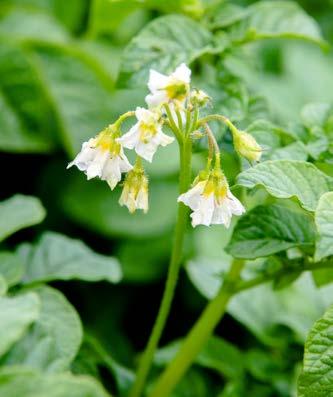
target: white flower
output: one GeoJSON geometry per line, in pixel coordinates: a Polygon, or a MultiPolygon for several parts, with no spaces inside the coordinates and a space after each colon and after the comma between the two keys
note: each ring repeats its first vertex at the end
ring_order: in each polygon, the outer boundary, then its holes
{"type": "Polygon", "coordinates": [[[150,71],[148,86],[150,94],[146,96],[146,103],[150,108],[157,107],[165,103],[174,103],[179,105],[184,103],[189,92],[189,87],[191,74],[191,70],[183,63],[175,69],[175,71],[168,76],[160,73],[152,69],[150,71]]]}
{"type": "Polygon", "coordinates": [[[132,214],[137,209],[142,209],[145,214],[148,210],[148,180],[144,173],[144,170],[140,167],[136,167],[129,172],[126,176],[122,193],[118,203],[122,206],[126,206],[132,214]]]}
{"type": "Polygon", "coordinates": [[[246,211],[238,199],[232,194],[224,177],[222,179],[214,180],[214,178],[198,182],[193,188],[179,196],[178,201],[182,202],[186,205],[190,207],[193,211],[191,215],[192,221],[192,226],[194,227],[200,224],[208,226],[212,224],[223,224],[227,229],[230,225],[232,215],[240,215],[246,211]]]}
{"type": "Polygon", "coordinates": [[[121,173],[130,171],[132,167],[124,153],[120,144],[116,142],[113,136],[105,130],[95,138],[91,138],[89,141],[83,143],[81,150],[72,162],[68,164],[67,168],[69,168],[76,164],[78,169],[85,172],[88,180],[98,177],[107,182],[112,190],[114,189],[117,184],[121,179],[121,173]]]}
{"type": "Polygon", "coordinates": [[[120,138],[116,139],[120,144],[129,149],[134,149],[138,155],[150,162],[151,162],[156,151],[159,145],[165,146],[173,142],[174,138],[167,135],[162,132],[161,114],[157,111],[145,109],[140,107],[137,107],[135,114],[138,121],[129,131],[120,138]]]}

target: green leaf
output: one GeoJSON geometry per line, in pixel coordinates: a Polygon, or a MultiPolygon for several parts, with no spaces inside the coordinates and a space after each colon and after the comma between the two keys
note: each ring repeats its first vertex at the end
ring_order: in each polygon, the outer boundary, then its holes
{"type": "Polygon", "coordinates": [[[333,189],[333,179],[322,172],[311,163],[301,161],[283,160],[275,160],[261,163],[241,173],[238,177],[238,184],[248,188],[252,188],[258,185],[262,186],[273,196],[279,198],[289,198],[296,197],[299,201],[302,207],[307,210],[312,211],[316,209],[318,201],[321,195],[333,189]]]}
{"type": "Polygon", "coordinates": [[[235,41],[246,42],[270,38],[290,38],[306,40],[320,45],[327,49],[327,44],[322,38],[319,27],[315,20],[304,12],[304,11],[297,3],[289,1],[262,1],[254,4],[248,8],[248,16],[237,25],[233,32],[235,41]]]}
{"type": "Polygon", "coordinates": [[[49,152],[54,148],[55,144],[52,136],[55,134],[54,119],[52,112],[52,108],[31,58],[23,49],[16,46],[4,38],[1,40],[0,51],[0,74],[5,77],[0,80],[0,99],[1,107],[0,124],[1,130],[0,145],[0,149],[12,152],[49,152]]]}
{"type": "Polygon", "coordinates": [[[319,127],[324,127],[326,122],[328,118],[332,112],[332,106],[327,103],[309,103],[302,108],[301,113],[301,119],[303,123],[306,127],[311,128],[321,126],[319,127]]]}
{"type": "Polygon", "coordinates": [[[120,194],[119,187],[112,192],[105,183],[98,181],[86,181],[84,176],[80,175],[75,178],[70,178],[68,186],[63,192],[62,200],[66,214],[76,222],[92,230],[108,237],[119,236],[125,236],[137,238],[143,238],[161,235],[171,230],[174,223],[177,201],[178,190],[175,183],[152,180],[150,184],[150,208],[147,214],[138,211],[134,214],[130,214],[126,208],[120,206],[118,202],[120,194]]]}
{"type": "Polygon", "coordinates": [[[0,15],[0,36],[4,37],[8,36],[13,40],[23,40],[36,39],[48,42],[63,42],[67,41],[69,37],[65,29],[54,19],[52,15],[36,10],[23,7],[8,7],[7,12],[3,12],[0,15]]]}
{"type": "Polygon", "coordinates": [[[223,2],[208,10],[206,17],[209,29],[219,29],[227,27],[245,18],[248,13],[247,9],[238,5],[228,2],[223,2]]]}
{"type": "Polygon", "coordinates": [[[178,15],[162,16],[154,20],[145,26],[143,30],[133,39],[125,49],[123,56],[121,82],[125,81],[129,85],[142,85],[147,83],[149,70],[151,68],[155,69],[160,72],[170,72],[181,63],[184,62],[189,64],[202,55],[211,52],[213,48],[212,43],[212,36],[209,31],[204,28],[199,24],[187,17],[178,15]]]}
{"type": "Polygon", "coordinates": [[[82,326],[78,314],[62,293],[52,288],[43,286],[35,290],[39,297],[41,302],[41,310],[40,315],[26,335],[14,345],[5,358],[5,365],[17,365],[21,364],[33,367],[46,372],[59,372],[67,370],[78,351],[82,340],[82,326]]]}
{"type": "Polygon", "coordinates": [[[258,206],[248,212],[240,219],[235,228],[231,239],[226,249],[228,253],[237,258],[250,259],[268,256],[278,252],[286,250],[293,247],[304,246],[311,246],[315,241],[314,224],[313,219],[307,213],[293,210],[278,204],[266,206],[258,206]]]}
{"type": "Polygon", "coordinates": [[[333,192],[329,192],[322,195],[319,201],[318,206],[315,213],[315,220],[318,231],[318,237],[316,245],[315,260],[318,261],[328,256],[333,255],[333,192]]]}
{"type": "MultiPolygon", "coordinates": [[[[242,356],[241,352],[233,345],[223,339],[213,336],[212,336],[205,345],[196,358],[195,363],[205,368],[213,369],[222,375],[231,378],[238,378],[242,376],[243,369],[242,356]]],[[[159,366],[166,366],[175,356],[179,350],[183,341],[179,340],[171,343],[157,351],[154,358],[154,363],[159,366]]]]}
{"type": "Polygon", "coordinates": [[[293,143],[277,149],[273,151],[271,155],[270,154],[270,159],[275,160],[285,159],[294,160],[306,161],[308,157],[307,149],[305,145],[301,142],[293,142],[293,143]]]}
{"type": "Polygon", "coordinates": [[[0,252],[0,274],[5,280],[9,287],[10,287],[18,283],[22,278],[24,273],[24,269],[23,262],[18,255],[14,254],[10,252],[2,251],[4,252],[0,252]]]}
{"type": "Polygon", "coordinates": [[[333,306],[331,306],[319,320],[315,322],[306,340],[304,354],[304,359],[303,370],[298,380],[298,397],[329,397],[333,396],[333,344],[332,340],[333,328],[333,306]]]}
{"type": "Polygon", "coordinates": [[[4,201],[0,202],[0,241],[1,241],[21,229],[41,223],[44,219],[46,214],[44,209],[39,199],[31,196],[16,195],[4,201]]]}
{"type": "Polygon", "coordinates": [[[8,289],[8,285],[6,281],[2,275],[0,273],[0,296],[2,296],[6,295],[8,289]]]}
{"type": "Polygon", "coordinates": [[[36,282],[47,282],[55,280],[67,280],[76,279],[88,281],[98,281],[105,280],[115,284],[120,281],[122,277],[122,273],[119,262],[114,258],[101,255],[94,252],[90,249],[81,241],[72,239],[60,234],[51,232],[45,232],[36,246],[32,247],[25,260],[25,273],[23,283],[28,284],[36,282]]]}
{"type": "Polygon", "coordinates": [[[38,296],[34,293],[28,293],[12,297],[0,297],[0,355],[2,355],[17,341],[22,337],[29,327],[39,316],[40,302],[38,296]]]}
{"type": "Polygon", "coordinates": [[[41,396],[55,397],[110,397],[103,387],[92,378],[87,376],[74,376],[70,374],[56,374],[46,375],[25,367],[4,367],[0,372],[0,394],[7,397],[43,397],[41,396]]]}
{"type": "Polygon", "coordinates": [[[47,89],[52,100],[53,106],[56,113],[60,131],[63,143],[70,154],[74,154],[88,138],[94,136],[108,124],[112,121],[112,115],[110,114],[111,104],[111,97],[109,92],[103,85],[100,76],[96,74],[96,62],[86,59],[82,59],[82,53],[69,47],[52,47],[40,44],[33,47],[36,55],[36,60],[35,64],[47,89]]]}

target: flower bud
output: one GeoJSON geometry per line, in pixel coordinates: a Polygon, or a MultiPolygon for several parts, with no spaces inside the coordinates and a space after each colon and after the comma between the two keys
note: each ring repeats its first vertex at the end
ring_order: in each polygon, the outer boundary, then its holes
{"type": "Polygon", "coordinates": [[[253,136],[246,132],[237,130],[232,131],[233,135],[233,140],[235,149],[239,155],[245,158],[250,161],[259,161],[262,153],[262,149],[253,136]]]}
{"type": "Polygon", "coordinates": [[[125,180],[123,190],[118,203],[122,206],[126,205],[130,212],[133,213],[138,209],[142,209],[145,214],[148,210],[148,179],[143,169],[140,165],[136,165],[131,171],[127,173],[125,180]]]}
{"type": "Polygon", "coordinates": [[[191,91],[190,96],[190,100],[193,105],[196,106],[202,107],[206,105],[210,102],[211,98],[203,91],[201,90],[195,89],[191,91]]]}

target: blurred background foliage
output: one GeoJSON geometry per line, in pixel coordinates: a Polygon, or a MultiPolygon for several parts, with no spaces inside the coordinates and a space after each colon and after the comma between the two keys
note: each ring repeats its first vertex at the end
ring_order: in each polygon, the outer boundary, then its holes
{"type": "MultiPolygon", "coordinates": [[[[85,182],[85,177],[75,170],[66,171],[66,165],[87,138],[94,135],[123,112],[142,104],[147,91],[145,84],[149,66],[168,71],[185,59],[193,59],[194,83],[203,88],[213,97],[215,110],[228,116],[239,126],[252,132],[265,148],[265,159],[291,158],[311,161],[333,176],[332,166],[327,157],[333,145],[315,132],[318,128],[332,130],[331,103],[333,99],[333,55],[312,25],[308,27],[314,42],[319,42],[322,48],[310,42],[275,39],[259,41],[230,49],[230,40],[246,42],[248,36],[242,34],[244,9],[253,1],[177,0],[119,0],[1,0],[0,6],[0,164],[2,171],[1,200],[18,193],[39,197],[46,210],[46,220],[34,228],[20,231],[2,243],[2,253],[16,252],[3,260],[29,261],[25,283],[48,281],[65,295],[78,312],[84,326],[84,344],[72,347],[64,361],[72,362],[73,373],[94,375],[109,390],[124,396],[133,378],[132,370],[146,341],[159,305],[169,256],[176,208],[178,160],[177,146],[173,144],[159,151],[153,164],[147,165],[151,189],[149,214],[130,215],[118,205],[119,188],[112,192],[100,181],[85,182]],[[73,267],[71,275],[52,273],[52,266],[64,256],[72,260],[71,251],[80,265],[80,271],[73,267]],[[156,37],[154,44],[148,43],[145,31],[156,29],[151,21],[164,29],[164,38],[156,37]],[[103,269],[105,256],[117,257],[110,274],[103,269]],[[140,57],[140,46],[152,47],[151,58],[140,57]],[[99,270],[93,276],[88,267],[96,264],[99,270]],[[216,42],[212,45],[210,32],[214,32],[216,42]],[[314,120],[320,108],[322,119],[314,120]],[[294,131],[294,138],[284,131],[294,131]],[[139,32],[144,37],[133,39],[139,32]]],[[[317,290],[307,274],[279,292],[263,286],[240,295],[231,304],[225,320],[175,392],[173,397],[237,397],[295,396],[295,380],[299,371],[306,334],[312,324],[325,310],[332,292],[330,285],[317,290]]],[[[170,316],[155,363],[156,373],[169,362],[177,348],[178,341],[193,323],[209,298],[213,297],[231,257],[222,250],[232,233],[221,227],[191,229],[186,240],[186,261],[170,316]]],[[[299,5],[318,22],[327,42],[333,43],[333,0],[299,0],[299,5]]],[[[231,151],[230,136],[225,130],[216,130],[223,152],[223,165],[231,183],[243,167],[231,151]]],[[[30,335],[4,357],[7,363],[29,362],[24,345],[38,336],[30,335]]],[[[197,145],[193,169],[198,170],[204,162],[203,147],[197,145]]],[[[258,191],[246,199],[249,207],[259,201],[264,192],[258,191]]],[[[264,14],[250,26],[277,23],[264,14]]],[[[39,294],[44,298],[60,292],[44,288],[39,294]]],[[[70,333],[81,332],[75,315],[70,333]]],[[[11,275],[12,285],[21,279],[19,263],[18,274],[11,275]]],[[[60,368],[66,368],[66,362],[52,362],[60,368]]],[[[253,265],[257,270],[262,265],[259,259],[253,265]]]]}

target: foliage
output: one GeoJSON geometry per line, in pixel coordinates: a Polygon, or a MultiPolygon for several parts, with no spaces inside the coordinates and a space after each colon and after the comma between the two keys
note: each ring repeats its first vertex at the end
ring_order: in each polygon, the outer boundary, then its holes
{"type": "MultiPolygon", "coordinates": [[[[216,297],[234,257],[246,263],[227,309],[228,316],[209,339],[171,395],[175,397],[274,397],[333,397],[332,323],[333,239],[333,101],[332,54],[328,44],[333,42],[331,1],[288,1],[174,0],[170,1],[102,0],[5,0],[0,3],[0,144],[3,178],[0,207],[0,396],[94,397],[127,396],[134,379],[134,371],[157,310],[172,244],[177,202],[178,152],[175,143],[160,150],[147,170],[150,176],[150,212],[132,215],[117,205],[116,194],[100,181],[86,182],[83,176],[65,167],[84,142],[116,119],[121,113],[142,105],[150,67],[168,74],[183,61],[192,68],[194,86],[202,87],[212,98],[212,111],[227,116],[238,128],[251,134],[264,150],[259,164],[249,164],[232,150],[230,129],[213,122],[212,127],[222,152],[222,164],[233,193],[238,196],[248,211],[228,229],[217,227],[188,229],[185,241],[184,264],[170,318],[154,362],[146,391],[148,396],[159,374],[173,361],[189,329],[205,305],[216,297]]],[[[194,142],[193,176],[205,166],[206,145],[194,142]]]]}

